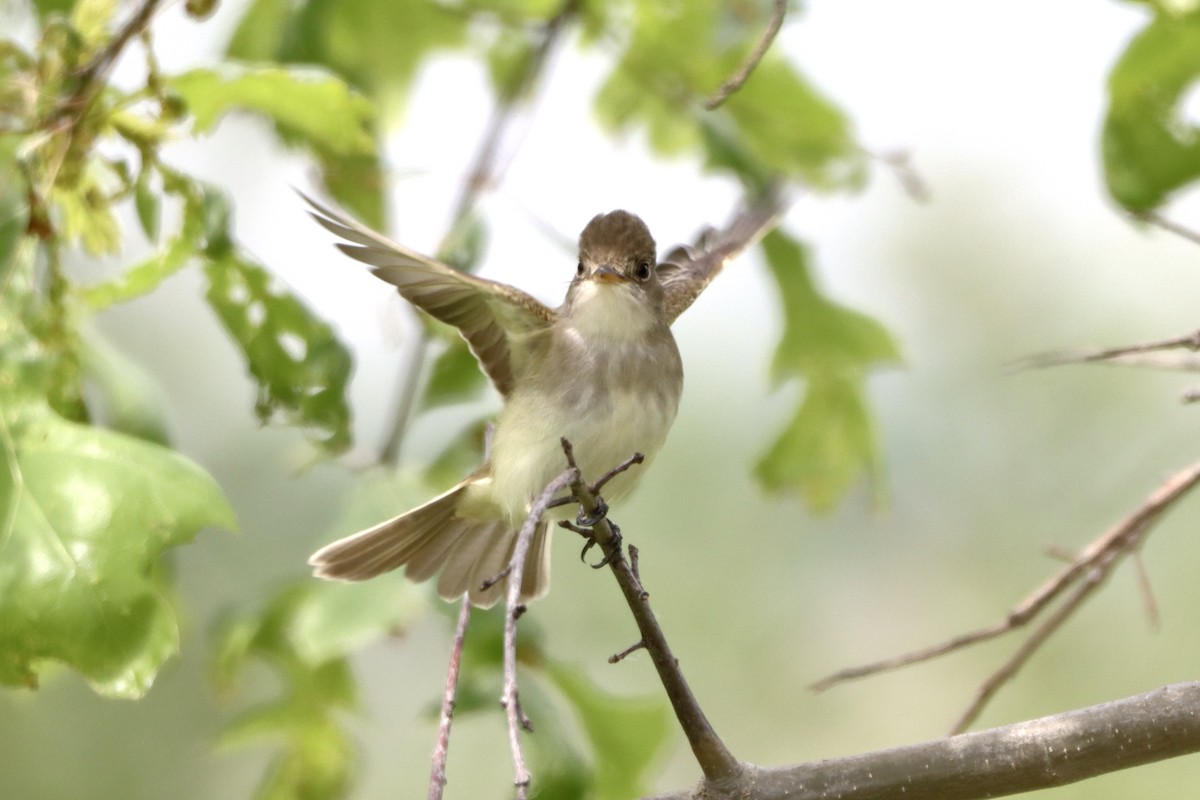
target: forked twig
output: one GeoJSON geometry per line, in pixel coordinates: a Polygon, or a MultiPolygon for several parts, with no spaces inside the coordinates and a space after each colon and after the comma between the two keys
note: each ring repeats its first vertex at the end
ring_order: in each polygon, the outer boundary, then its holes
{"type": "Polygon", "coordinates": [[[815,691],[822,691],[840,683],[936,658],[973,644],[995,638],[1025,625],[1058,599],[1063,601],[1046,620],[1034,630],[1022,645],[980,688],[970,706],[953,729],[959,732],[972,722],[995,692],[1016,673],[1041,645],[1108,577],[1124,557],[1134,553],[1152,527],[1165,512],[1200,482],[1200,461],[1172,475],[1134,511],[1084,548],[1073,560],[1013,608],[1004,620],[990,626],[957,636],[940,644],[866,665],[843,670],[817,682],[810,687],[815,691]]]}
{"type": "Polygon", "coordinates": [[[610,521],[602,513],[602,502],[578,470],[570,442],[563,438],[562,446],[568,462],[574,471],[575,479],[569,486],[585,517],[597,520],[589,529],[604,553],[604,562],[609,565],[627,602],[641,635],[641,644],[650,656],[682,729],[707,782],[724,785],[745,775],[746,767],[736,759],[716,733],[692,692],[649,604],[647,594],[622,553],[621,540],[610,521]]]}

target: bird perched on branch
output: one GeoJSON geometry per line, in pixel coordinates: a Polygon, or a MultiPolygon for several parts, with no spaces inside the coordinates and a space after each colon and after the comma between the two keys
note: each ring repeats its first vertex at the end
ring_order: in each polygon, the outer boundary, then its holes
{"type": "MultiPolygon", "coordinates": [[[[621,210],[595,216],[580,233],[576,272],[561,306],[550,308],[513,286],[466,274],[414,251],[305,196],[315,220],[345,241],[337,245],[342,252],[371,266],[373,274],[396,287],[405,299],[435,318],[457,328],[504,400],[485,462],[461,482],[417,508],[320,549],[309,559],[317,577],[351,581],[365,580],[405,565],[408,578],[419,582],[438,574],[437,592],[450,600],[468,593],[473,604],[488,607],[504,594],[504,582],[483,585],[504,570],[533,500],[565,467],[561,438],[571,441],[581,474],[592,479],[639,451],[648,463],[660,449],[675,417],[683,385],[683,366],[669,325],[688,307],[728,261],[769,231],[783,208],[773,196],[738,215],[724,230],[707,232],[695,246],[678,246],[660,264],[651,232],[637,215],[621,210]]],[[[545,520],[535,531],[520,589],[523,601],[544,595],[549,584],[549,540],[545,520]]],[[[628,470],[607,483],[604,495],[615,500],[630,490],[641,470],[628,470]]]]}

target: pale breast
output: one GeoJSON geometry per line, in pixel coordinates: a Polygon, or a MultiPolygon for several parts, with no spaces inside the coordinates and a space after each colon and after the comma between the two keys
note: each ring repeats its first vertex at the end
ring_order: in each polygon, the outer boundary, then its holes
{"type": "MultiPolygon", "coordinates": [[[[566,437],[573,445],[578,463],[586,479],[593,480],[638,451],[650,462],[661,447],[675,417],[682,388],[682,364],[674,341],[665,325],[634,337],[596,337],[565,323],[555,331],[543,358],[520,389],[511,395],[497,423],[491,454],[493,480],[489,493],[501,512],[516,525],[526,516],[529,500],[567,466],[559,441],[566,437]]],[[[629,490],[645,469],[639,466],[614,480],[603,492],[612,501],[629,490]]]]}

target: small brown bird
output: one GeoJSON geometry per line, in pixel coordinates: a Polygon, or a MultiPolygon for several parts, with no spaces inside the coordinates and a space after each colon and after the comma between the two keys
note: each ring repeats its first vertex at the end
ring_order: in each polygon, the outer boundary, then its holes
{"type": "MultiPolygon", "coordinates": [[[[768,201],[736,217],[725,230],[707,233],[696,247],[680,246],[657,264],[654,239],[640,217],[621,210],[593,217],[580,236],[577,268],[562,305],[553,310],[515,287],[466,274],[411,250],[305,196],[318,223],[348,242],[337,245],[344,253],[371,266],[374,275],[396,286],[406,301],[459,330],[504,400],[485,463],[452,488],[417,508],[320,549],[309,560],[319,578],[362,581],[405,565],[408,578],[421,582],[440,572],[436,590],[445,600],[468,594],[473,604],[487,607],[504,594],[504,582],[481,588],[504,569],[534,498],[565,468],[560,438],[571,440],[582,475],[592,480],[636,452],[644,453],[647,466],[663,444],[678,407],[683,382],[681,359],[669,326],[690,305],[725,264],[773,226],[782,206],[768,201]]],[[[537,528],[524,571],[520,597],[526,600],[543,596],[549,585],[549,539],[545,520],[537,528]]],[[[610,501],[627,493],[642,469],[623,472],[604,487],[610,501]]]]}

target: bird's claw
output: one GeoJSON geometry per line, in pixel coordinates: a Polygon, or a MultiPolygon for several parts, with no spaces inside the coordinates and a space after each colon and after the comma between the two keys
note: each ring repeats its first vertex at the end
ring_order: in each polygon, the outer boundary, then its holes
{"type": "Polygon", "coordinates": [[[586,514],[582,506],[576,516],[576,524],[581,527],[590,528],[606,517],[607,513],[609,509],[607,504],[601,497],[596,497],[596,507],[594,513],[590,515],[586,514]]]}
{"type": "MultiPolygon", "coordinates": [[[[610,521],[608,522],[613,534],[614,547],[598,562],[594,564],[588,564],[594,569],[600,569],[610,564],[620,556],[620,551],[622,538],[619,527],[610,521]]],[[[586,555],[597,543],[594,533],[589,532],[584,535],[588,538],[580,554],[581,561],[586,562],[586,555]]]]}

